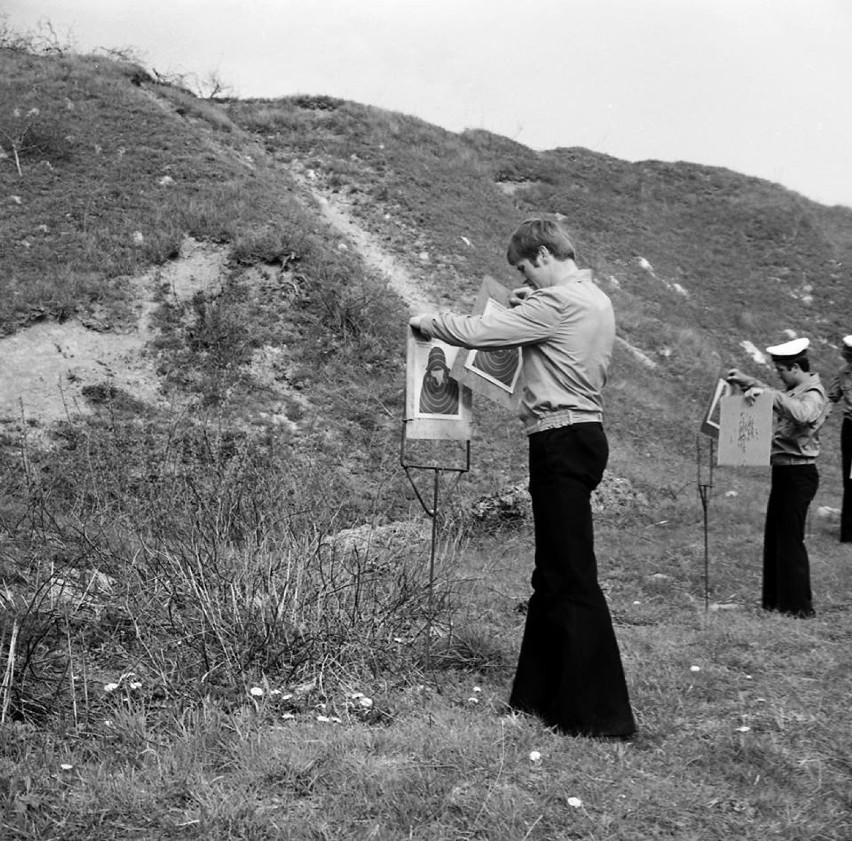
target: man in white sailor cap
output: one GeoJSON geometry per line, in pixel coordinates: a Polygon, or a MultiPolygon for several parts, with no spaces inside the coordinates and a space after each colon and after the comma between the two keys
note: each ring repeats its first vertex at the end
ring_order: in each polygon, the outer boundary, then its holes
{"type": "Polygon", "coordinates": [[[841,430],[841,453],[843,477],[843,492],[840,533],[840,542],[847,543],[852,542],[852,474],[852,423],[852,335],[846,335],[842,341],[841,351],[845,364],[837,373],[828,390],[828,398],[833,403],[841,403],[843,412],[841,430]]]}
{"type": "Polygon", "coordinates": [[[814,616],[808,556],[803,537],[808,509],[820,482],[815,460],[819,454],[819,431],[832,408],[818,374],[811,372],[807,354],[809,339],[798,338],[766,349],[784,386],[783,390],[775,389],[737,369],[728,372],[726,379],[744,390],[746,398],[755,397],[765,390],[773,394],[773,437],[771,451],[771,487],[766,515],[763,556],[762,604],[764,608],[803,618],[814,616]]]}

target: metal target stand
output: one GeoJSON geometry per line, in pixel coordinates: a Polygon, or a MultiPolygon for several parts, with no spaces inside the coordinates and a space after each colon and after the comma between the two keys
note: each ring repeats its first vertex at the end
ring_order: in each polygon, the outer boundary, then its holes
{"type": "Polygon", "coordinates": [[[703,437],[700,433],[696,438],[696,451],[697,485],[703,511],[704,565],[704,596],[705,612],[709,611],[709,506],[713,485],[715,454],[715,440],[711,436],[706,439],[709,443],[708,459],[706,465],[703,463],[702,442],[703,437]]]}
{"type": "Polygon", "coordinates": [[[435,563],[438,527],[438,515],[440,510],[440,480],[443,473],[456,474],[445,491],[445,497],[449,496],[456,488],[462,476],[470,470],[471,443],[469,437],[465,442],[465,467],[456,467],[434,464],[421,464],[408,461],[406,453],[406,426],[410,419],[403,419],[400,452],[400,463],[418,500],[426,514],[432,521],[427,604],[427,619],[425,653],[426,667],[431,672],[431,646],[434,611],[434,597],[435,563]],[[412,470],[429,470],[433,472],[431,507],[419,489],[411,473],[412,470]]]}

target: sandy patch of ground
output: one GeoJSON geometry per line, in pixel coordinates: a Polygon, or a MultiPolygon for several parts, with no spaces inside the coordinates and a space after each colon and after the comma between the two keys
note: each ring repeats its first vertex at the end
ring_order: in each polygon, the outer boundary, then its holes
{"type": "MultiPolygon", "coordinates": [[[[154,332],[151,316],[158,305],[157,292],[175,301],[187,300],[198,291],[215,292],[222,282],[229,252],[225,247],[187,239],[177,260],[129,281],[137,290],[137,321],[135,329],[125,333],[101,332],[75,321],[38,323],[0,341],[0,429],[19,430],[22,424],[37,428],[90,410],[82,391],[88,386],[107,384],[151,405],[163,401],[155,357],[149,346],[154,332]]],[[[369,266],[386,278],[389,287],[416,312],[435,312],[438,305],[424,293],[422,280],[414,277],[399,260],[383,248],[376,237],[358,224],[341,201],[324,194],[305,177],[294,173],[301,185],[314,196],[325,219],[343,236],[346,246],[355,249],[369,266]]],[[[270,352],[259,355],[252,366],[260,379],[280,383],[281,360],[270,352]]],[[[654,361],[619,337],[618,342],[643,363],[654,368],[654,361]]],[[[274,417],[274,422],[289,423],[283,413],[274,417]]]]}
{"type": "Polygon", "coordinates": [[[146,347],[153,336],[151,316],[158,303],[154,300],[157,290],[162,289],[176,300],[186,300],[197,291],[215,289],[220,282],[227,257],[227,248],[186,240],[178,260],[130,281],[138,290],[136,328],[126,333],[97,332],[75,321],[39,323],[0,340],[0,425],[16,428],[22,422],[45,425],[89,410],[81,391],[87,386],[108,383],[145,402],[154,403],[163,399],[153,357],[146,347]]]}

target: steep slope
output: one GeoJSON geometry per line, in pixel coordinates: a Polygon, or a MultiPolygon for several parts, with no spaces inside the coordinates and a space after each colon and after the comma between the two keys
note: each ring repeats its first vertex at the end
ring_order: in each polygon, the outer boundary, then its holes
{"type": "MultiPolygon", "coordinates": [[[[850,304],[849,209],[821,207],[780,187],[735,173],[690,164],[628,163],[577,148],[540,153],[486,132],[450,133],[408,116],[323,96],[224,102],[201,101],[181,89],[155,82],[136,66],[94,57],[45,57],[4,50],[0,104],[5,117],[0,261],[1,329],[10,334],[34,322],[74,320],[105,335],[141,337],[158,398],[215,413],[221,423],[330,457],[351,480],[341,481],[341,499],[357,486],[374,487],[376,471],[395,448],[402,411],[405,315],[408,308],[469,308],[485,274],[512,285],[515,280],[503,257],[507,237],[523,216],[541,211],[561,215],[576,235],[582,262],[591,266],[617,307],[619,342],[607,396],[615,459],[675,484],[694,457],[696,423],[720,365],[732,363],[767,374],[751,352],[791,332],[813,338],[817,368],[830,372],[850,304]],[[211,284],[180,297],[168,284],[182,252],[193,241],[221,247],[224,263],[211,284]],[[18,168],[11,138],[20,139],[18,168]]],[[[484,402],[476,410],[477,471],[466,484],[468,494],[514,481],[524,474],[523,445],[512,417],[484,402]]],[[[88,408],[103,414],[104,397],[126,394],[128,407],[144,394],[116,377],[100,389],[94,373],[88,408]]]]}
{"type": "MultiPolygon", "coordinates": [[[[842,315],[849,311],[852,268],[842,260],[851,210],[824,208],[777,185],[724,170],[689,164],[629,163],[581,149],[561,149],[540,153],[480,130],[455,135],[410,117],[326,97],[294,97],[286,99],[228,103],[229,112],[237,123],[256,134],[276,161],[308,171],[313,188],[346,212],[399,259],[440,306],[466,310],[486,273],[512,285],[514,279],[503,258],[506,239],[520,219],[534,212],[560,214],[576,234],[582,261],[591,266],[616,305],[620,342],[609,389],[609,425],[619,444],[662,460],[694,457],[695,427],[720,366],[733,363],[768,376],[771,371],[752,351],[793,333],[812,338],[817,368],[830,373],[835,365],[838,340],[848,329],[842,315]]],[[[489,406],[480,415],[480,431],[490,450],[496,440],[496,461],[506,461],[501,434],[508,419],[489,406]]]]}
{"type": "Polygon", "coordinates": [[[50,411],[22,414],[15,401],[5,407],[5,442],[18,448],[20,436],[61,418],[57,441],[64,447],[82,435],[96,444],[106,438],[104,427],[127,430],[133,441],[124,466],[143,463],[168,442],[176,417],[189,426],[211,424],[244,442],[266,440],[286,453],[292,468],[318,472],[326,478],[328,509],[348,519],[368,512],[387,454],[386,438],[396,434],[401,407],[402,353],[398,336],[387,325],[404,325],[406,309],[356,251],[340,248],[341,235],[324,220],[313,198],[214,104],[199,101],[183,90],[155,83],[133,66],[93,57],[47,57],[0,50],[0,109],[4,156],[0,163],[0,300],[0,327],[21,359],[38,359],[62,377],[43,376],[46,389],[55,386],[50,411]],[[187,252],[213,248],[219,256],[210,272],[187,263],[187,252]],[[128,368],[143,365],[149,377],[144,388],[120,369],[123,358],[128,368]]]}

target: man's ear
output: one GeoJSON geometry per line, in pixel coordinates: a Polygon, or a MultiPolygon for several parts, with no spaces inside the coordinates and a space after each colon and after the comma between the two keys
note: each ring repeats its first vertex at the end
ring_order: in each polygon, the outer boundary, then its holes
{"type": "Polygon", "coordinates": [[[546,246],[540,245],[538,250],[537,257],[539,261],[539,265],[547,262],[552,258],[552,254],[546,246]]]}

